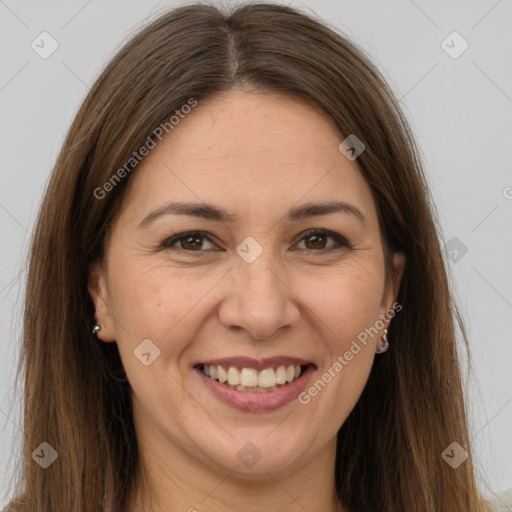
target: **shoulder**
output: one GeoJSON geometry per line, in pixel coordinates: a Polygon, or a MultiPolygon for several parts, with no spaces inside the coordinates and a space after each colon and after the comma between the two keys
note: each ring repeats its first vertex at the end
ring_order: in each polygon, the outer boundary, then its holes
{"type": "Polygon", "coordinates": [[[492,493],[492,494],[488,501],[492,506],[492,510],[498,512],[512,512],[512,488],[505,491],[500,491],[492,493]]]}

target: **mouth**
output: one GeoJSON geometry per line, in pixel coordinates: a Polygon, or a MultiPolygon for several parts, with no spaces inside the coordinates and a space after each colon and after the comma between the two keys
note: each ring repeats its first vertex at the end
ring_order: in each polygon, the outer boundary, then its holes
{"type": "Polygon", "coordinates": [[[274,410],[292,401],[303,390],[310,375],[316,370],[316,366],[311,362],[302,359],[286,357],[280,357],[261,360],[247,358],[229,358],[200,362],[193,365],[201,380],[217,398],[226,404],[243,411],[252,412],[261,412],[274,410]]]}
{"type": "Polygon", "coordinates": [[[227,369],[221,365],[210,365],[202,364],[198,367],[206,376],[224,385],[242,392],[267,392],[274,391],[295,381],[301,377],[307,369],[308,365],[281,365],[275,368],[269,367],[259,371],[254,368],[229,366],[227,369]]]}

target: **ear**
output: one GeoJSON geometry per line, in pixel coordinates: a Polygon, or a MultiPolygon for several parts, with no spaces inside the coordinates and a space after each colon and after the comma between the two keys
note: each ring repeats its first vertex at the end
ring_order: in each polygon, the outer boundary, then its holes
{"type": "Polygon", "coordinates": [[[96,322],[100,325],[101,329],[96,335],[99,340],[106,342],[111,342],[115,341],[113,324],[105,272],[101,261],[96,261],[89,266],[88,271],[88,290],[94,305],[96,322]]]}
{"type": "Polygon", "coordinates": [[[406,264],[406,255],[402,252],[395,252],[393,255],[393,269],[387,281],[384,292],[381,306],[385,312],[393,309],[393,306],[396,302],[402,278],[406,264]]]}

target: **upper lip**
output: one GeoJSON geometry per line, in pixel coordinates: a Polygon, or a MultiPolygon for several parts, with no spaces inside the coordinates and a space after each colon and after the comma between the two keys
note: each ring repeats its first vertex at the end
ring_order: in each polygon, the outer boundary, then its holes
{"type": "Polygon", "coordinates": [[[197,362],[193,364],[194,368],[200,365],[208,365],[221,366],[225,368],[233,367],[238,368],[251,368],[260,371],[267,368],[276,368],[280,366],[298,365],[300,366],[315,365],[310,361],[300,358],[288,356],[279,356],[257,359],[243,356],[231,357],[203,360],[197,362]]]}

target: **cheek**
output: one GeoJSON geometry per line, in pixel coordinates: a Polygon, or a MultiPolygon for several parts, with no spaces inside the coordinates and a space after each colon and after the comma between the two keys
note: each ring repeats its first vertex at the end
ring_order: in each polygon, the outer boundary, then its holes
{"type": "Polygon", "coordinates": [[[149,338],[157,345],[163,355],[179,352],[185,347],[197,326],[197,319],[193,313],[201,310],[201,299],[205,297],[219,279],[211,273],[202,273],[196,269],[178,269],[161,266],[133,265],[119,266],[117,272],[113,272],[112,279],[114,283],[112,300],[117,324],[121,327],[116,329],[119,336],[118,343],[133,350],[142,340],[149,338]]]}
{"type": "MultiPolygon", "coordinates": [[[[183,350],[198,328],[199,315],[207,314],[211,310],[204,300],[222,280],[225,269],[214,272],[205,267],[186,267],[174,268],[168,264],[150,265],[135,258],[123,258],[119,256],[111,261],[119,262],[110,270],[113,293],[111,297],[116,320],[122,329],[117,329],[119,336],[118,342],[132,350],[146,338],[153,340],[164,354],[175,353],[183,350]]],[[[364,329],[373,325],[378,318],[382,291],[382,280],[374,261],[364,260],[371,255],[363,254],[358,259],[348,260],[341,265],[292,273],[288,275],[289,286],[293,293],[282,299],[301,302],[307,307],[303,312],[305,324],[312,321],[323,342],[324,348],[337,355],[344,352],[346,348],[364,329]]]]}
{"type": "Polygon", "coordinates": [[[371,328],[379,318],[382,295],[381,277],[375,272],[352,268],[350,272],[340,272],[331,276],[328,288],[308,287],[308,294],[304,288],[303,296],[308,298],[307,304],[311,311],[311,318],[316,318],[315,323],[319,340],[317,353],[322,354],[321,366],[315,378],[301,396],[301,404],[311,404],[316,415],[324,419],[323,429],[326,435],[331,435],[340,428],[362,393],[374,361],[376,336],[371,328]]]}
{"type": "Polygon", "coordinates": [[[318,279],[310,278],[303,282],[302,290],[299,295],[319,320],[325,334],[325,340],[329,340],[330,346],[341,350],[367,328],[372,327],[379,318],[383,287],[383,278],[372,266],[347,266],[336,271],[330,271],[328,276],[318,279]]]}
{"type": "Polygon", "coordinates": [[[157,414],[163,403],[184,400],[183,389],[175,375],[180,375],[177,366],[182,355],[186,352],[197,328],[197,321],[194,321],[194,310],[200,306],[200,298],[205,295],[210,286],[206,283],[203,291],[200,279],[186,279],[178,277],[179,272],[168,268],[141,266],[137,268],[123,267],[115,277],[116,281],[114,310],[116,314],[116,339],[123,364],[135,394],[153,414],[157,414]],[[151,362],[147,367],[140,357],[149,350],[151,362]],[[123,279],[122,275],[130,275],[129,279],[123,279]]]}

